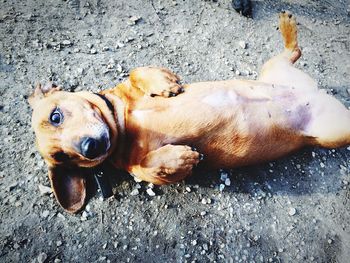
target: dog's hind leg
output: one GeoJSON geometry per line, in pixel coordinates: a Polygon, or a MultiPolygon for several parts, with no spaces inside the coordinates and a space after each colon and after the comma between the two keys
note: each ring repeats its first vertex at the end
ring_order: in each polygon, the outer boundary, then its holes
{"type": "Polygon", "coordinates": [[[320,92],[309,102],[311,115],[311,118],[304,131],[305,134],[311,138],[311,145],[316,145],[328,148],[335,148],[350,145],[350,111],[340,102],[335,98],[330,95],[320,92]]]}
{"type": "Polygon", "coordinates": [[[272,58],[263,65],[260,75],[258,79],[259,81],[276,84],[288,86],[292,86],[296,88],[309,89],[317,89],[317,83],[309,76],[305,73],[294,67],[293,64],[299,59],[301,55],[301,51],[298,45],[297,36],[297,25],[295,17],[291,14],[287,12],[281,12],[279,18],[279,26],[284,43],[284,51],[278,55],[272,58]]]}

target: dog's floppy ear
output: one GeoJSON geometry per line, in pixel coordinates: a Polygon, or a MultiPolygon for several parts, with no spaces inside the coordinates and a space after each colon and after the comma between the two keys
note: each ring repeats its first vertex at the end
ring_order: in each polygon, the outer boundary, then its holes
{"type": "Polygon", "coordinates": [[[60,205],[69,213],[76,213],[80,211],[83,207],[85,203],[86,199],[86,179],[84,175],[84,169],[80,168],[70,168],[59,166],[54,167],[49,167],[49,176],[52,188],[55,196],[60,205]]]}
{"type": "Polygon", "coordinates": [[[54,84],[55,83],[50,82],[43,86],[40,83],[36,85],[36,87],[33,93],[28,99],[29,104],[33,107],[37,101],[41,99],[45,96],[52,93],[53,92],[60,90],[61,89],[54,84]]]}

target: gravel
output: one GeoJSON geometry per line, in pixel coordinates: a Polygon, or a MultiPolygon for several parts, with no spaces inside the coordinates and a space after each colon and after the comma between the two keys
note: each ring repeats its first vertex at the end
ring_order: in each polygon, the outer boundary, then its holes
{"type": "Polygon", "coordinates": [[[65,213],[55,200],[51,191],[46,166],[36,149],[31,124],[31,110],[26,100],[36,83],[52,81],[62,86],[63,90],[86,90],[94,92],[113,87],[125,79],[132,68],[145,65],[164,66],[181,75],[183,83],[237,78],[256,79],[263,62],[284,48],[277,28],[277,12],[287,9],[296,14],[300,29],[298,36],[304,55],[295,65],[316,79],[320,86],[331,93],[349,108],[350,68],[348,4],[344,1],[253,1],[253,19],[244,18],[231,9],[231,1],[97,1],[20,1],[1,1],[0,16],[0,124],[0,223],[0,262],[98,262],[100,257],[105,262],[334,262],[346,263],[350,256],[349,204],[350,160],[350,147],[333,150],[308,148],[271,163],[222,171],[197,171],[184,182],[154,188],[143,182],[135,182],[131,176],[121,176],[119,171],[110,171],[115,197],[101,202],[98,193],[89,200],[89,206],[75,216],[65,213]]]}

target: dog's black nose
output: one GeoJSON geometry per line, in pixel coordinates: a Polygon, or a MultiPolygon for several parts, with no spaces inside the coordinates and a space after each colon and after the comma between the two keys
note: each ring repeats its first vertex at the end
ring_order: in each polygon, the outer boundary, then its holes
{"type": "Polygon", "coordinates": [[[81,141],[80,145],[81,153],[84,157],[91,159],[93,159],[106,153],[108,149],[108,141],[107,137],[103,136],[99,137],[101,138],[84,137],[81,141]]]}

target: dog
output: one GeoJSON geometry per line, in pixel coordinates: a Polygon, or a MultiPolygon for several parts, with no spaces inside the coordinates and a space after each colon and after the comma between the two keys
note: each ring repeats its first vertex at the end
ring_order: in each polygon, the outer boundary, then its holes
{"type": "Polygon", "coordinates": [[[315,81],[309,76],[292,65],[302,56],[297,40],[296,20],[290,13],[282,12],[279,17],[279,26],[284,42],[284,51],[264,64],[258,80],[231,80],[211,82],[202,82],[180,85],[178,76],[166,69],[153,67],[137,68],[131,71],[128,79],[114,88],[105,90],[97,94],[83,91],[74,93],[63,91],[53,85],[45,86],[37,86],[29,101],[33,110],[32,125],[36,135],[37,146],[48,166],[50,181],[56,198],[61,206],[70,213],[75,213],[81,210],[86,202],[86,168],[94,167],[106,161],[110,162],[117,168],[123,169],[139,179],[159,185],[177,182],[190,175],[194,167],[199,166],[208,169],[231,168],[266,162],[286,155],[308,145],[330,148],[345,146],[350,144],[350,111],[333,97],[318,89],[315,81]]]}

